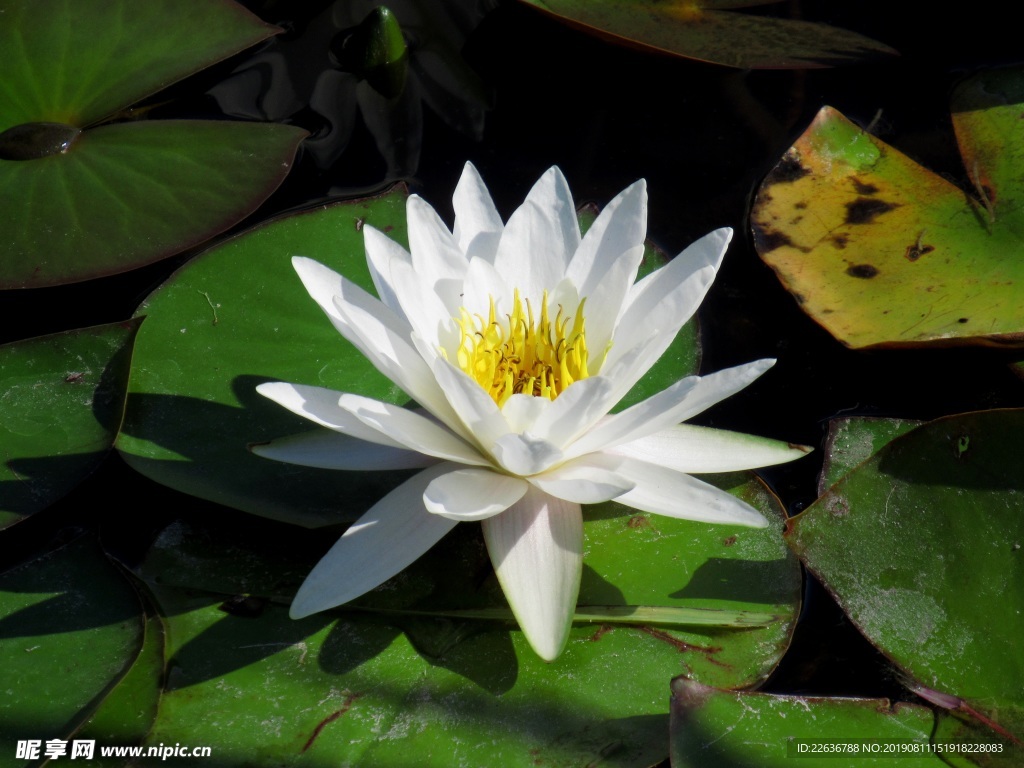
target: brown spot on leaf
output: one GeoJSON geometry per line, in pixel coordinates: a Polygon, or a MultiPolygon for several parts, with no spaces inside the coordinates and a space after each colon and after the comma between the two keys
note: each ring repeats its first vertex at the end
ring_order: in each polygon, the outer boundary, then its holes
{"type": "Polygon", "coordinates": [[[849,241],[849,234],[838,232],[832,235],[830,239],[834,246],[838,249],[845,249],[849,241]]]}
{"type": "Polygon", "coordinates": [[[780,247],[789,247],[796,248],[802,252],[807,253],[809,249],[797,246],[785,232],[780,231],[761,226],[756,222],[752,222],[752,226],[756,249],[762,253],[768,253],[780,247]]]}
{"type": "Polygon", "coordinates": [[[851,181],[856,191],[860,195],[870,196],[877,194],[879,190],[878,186],[868,183],[864,183],[855,177],[851,177],[851,181]]]}
{"type": "Polygon", "coordinates": [[[922,231],[918,236],[915,242],[908,246],[904,254],[905,258],[912,262],[916,261],[923,256],[935,251],[935,247],[922,242],[924,232],[922,231]]]}
{"type": "Polygon", "coordinates": [[[835,517],[844,517],[849,514],[849,506],[845,497],[834,495],[827,498],[824,503],[825,509],[835,517]]]}
{"type": "Polygon", "coordinates": [[[797,158],[793,150],[790,150],[777,165],[769,175],[768,179],[770,184],[779,183],[792,183],[810,174],[812,172],[803,166],[797,158]]]}
{"type": "Polygon", "coordinates": [[[853,201],[846,204],[847,215],[844,223],[858,225],[871,223],[880,215],[895,209],[899,205],[869,197],[858,197],[853,201]]]}
{"type": "Polygon", "coordinates": [[[801,202],[797,202],[792,206],[797,210],[804,210],[808,207],[806,202],[800,201],[801,202]]]}
{"type": "Polygon", "coordinates": [[[649,527],[650,523],[649,519],[644,515],[638,514],[638,515],[631,516],[627,522],[627,527],[631,529],[639,529],[649,527]]]}
{"type": "Polygon", "coordinates": [[[969,322],[969,318],[964,317],[960,317],[957,322],[961,324],[965,324],[969,322]]]}
{"type": "Polygon", "coordinates": [[[737,535],[731,535],[725,538],[722,542],[724,546],[729,547],[733,546],[737,540],[737,535]]]}
{"type": "Polygon", "coordinates": [[[863,279],[871,279],[879,274],[879,270],[871,264],[860,264],[858,265],[852,265],[847,268],[846,274],[852,277],[863,279]]]}
{"type": "Polygon", "coordinates": [[[610,625],[601,625],[593,635],[588,638],[591,642],[596,642],[602,639],[604,635],[611,631],[614,628],[610,625]]]}

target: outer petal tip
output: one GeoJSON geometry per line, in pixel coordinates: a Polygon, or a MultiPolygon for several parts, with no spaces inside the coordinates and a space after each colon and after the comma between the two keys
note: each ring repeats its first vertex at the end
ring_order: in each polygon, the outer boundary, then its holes
{"type": "Polygon", "coordinates": [[[485,542],[497,576],[512,610],[529,644],[543,660],[551,661],[558,657],[567,643],[582,573],[583,527],[580,505],[562,501],[531,487],[521,500],[503,513],[483,521],[485,542]]]}

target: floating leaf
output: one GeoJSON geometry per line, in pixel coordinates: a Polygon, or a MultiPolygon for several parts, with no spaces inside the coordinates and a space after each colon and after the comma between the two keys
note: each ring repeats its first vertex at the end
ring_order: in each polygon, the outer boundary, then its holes
{"type": "Polygon", "coordinates": [[[804,69],[825,67],[896,54],[891,48],[861,35],[824,24],[798,20],[734,13],[723,9],[769,4],[772,0],[680,0],[668,3],[654,0],[522,0],[529,5],[536,7],[575,27],[617,43],[654,49],[688,58],[744,69],[804,69]]]}
{"type": "Polygon", "coordinates": [[[0,102],[0,131],[22,123],[44,121],[88,126],[195,72],[261,41],[280,31],[229,0],[153,0],[143,3],[119,0],[3,0],[0,18],[0,39],[5,41],[5,77],[0,85],[5,97],[0,102]]]}
{"type": "Polygon", "coordinates": [[[204,744],[221,760],[253,766],[317,766],[342,760],[365,767],[422,768],[471,765],[534,766],[539,760],[576,766],[603,758],[609,766],[649,766],[667,755],[664,674],[678,664],[678,651],[651,637],[614,633],[601,640],[601,663],[594,663],[587,640],[593,629],[574,630],[571,646],[555,666],[540,661],[517,633],[495,630],[476,633],[435,659],[422,657],[404,635],[366,615],[350,615],[330,624],[319,616],[292,623],[279,606],[268,606],[259,616],[226,616],[215,603],[174,590],[157,591],[174,642],[167,651],[173,670],[148,744],[204,744]],[[225,674],[218,666],[227,654],[239,665],[225,674]],[[646,663],[638,670],[630,666],[638,647],[646,663]]]}
{"type": "Polygon", "coordinates": [[[4,528],[49,505],[66,494],[97,467],[111,447],[122,416],[132,345],[139,321],[129,321],[16,342],[0,347],[0,406],[4,415],[0,428],[0,528],[4,528]]]}
{"type": "Polygon", "coordinates": [[[310,429],[310,424],[255,393],[255,386],[269,380],[293,381],[351,391],[391,402],[404,402],[406,396],[369,364],[357,350],[341,338],[308,295],[291,266],[291,255],[307,255],[343,272],[362,287],[373,290],[362,245],[363,222],[404,240],[406,191],[399,188],[379,197],[352,203],[340,203],[266,223],[190,261],[142,303],[138,313],[147,318],[137,343],[129,385],[125,422],[116,445],[130,465],[147,476],[182,491],[254,513],[314,526],[352,520],[401,480],[401,473],[353,473],[311,469],[263,459],[248,452],[248,444],[310,429]]]}
{"type": "Polygon", "coordinates": [[[821,496],[836,482],[857,465],[866,460],[892,440],[920,425],[919,421],[885,418],[838,418],[830,420],[826,443],[824,464],[818,485],[818,492],[821,496]]]}
{"type": "MultiPolygon", "coordinates": [[[[798,564],[773,528],[759,530],[695,523],[645,515],[612,503],[585,508],[585,567],[576,620],[598,626],[596,638],[610,631],[632,632],[626,625],[668,628],[671,634],[653,628],[652,633],[687,654],[686,667],[719,687],[753,686],[771,673],[788,644],[800,599],[801,580],[798,564]]],[[[160,534],[144,561],[139,575],[153,584],[218,593],[225,597],[248,595],[289,604],[299,584],[335,538],[324,534],[264,528],[272,523],[260,522],[257,528],[239,531],[236,523],[218,532],[177,521],[160,534]]],[[[514,626],[503,594],[492,577],[484,588],[478,585],[491,568],[477,525],[465,525],[391,581],[347,608],[375,613],[400,626],[408,626],[407,619],[443,618],[451,624],[478,625],[477,619],[514,626]]],[[[719,484],[781,523],[782,511],[776,499],[746,473],[718,477],[719,484]]]]}
{"type": "MultiPolygon", "coordinates": [[[[194,259],[154,292],[138,311],[148,318],[139,336],[130,381],[125,423],[116,445],[129,463],[147,476],[185,492],[258,514],[313,526],[353,520],[408,475],[398,473],[325,471],[276,462],[250,454],[247,445],[310,429],[309,423],[256,394],[255,387],[264,381],[279,380],[317,385],[402,404],[408,397],[379,373],[353,346],[340,337],[308,295],[291,266],[291,255],[305,255],[326,263],[372,293],[361,229],[366,222],[399,241],[405,241],[405,189],[397,188],[377,198],[336,204],[268,222],[194,259]]],[[[648,396],[696,369],[697,345],[694,323],[688,324],[659,362],[622,402],[623,406],[648,396]]],[[[645,261],[645,273],[663,261],[663,256],[652,250],[645,261]]],[[[583,212],[584,225],[593,212],[583,212]]]]}
{"type": "Polygon", "coordinates": [[[759,693],[719,691],[681,677],[672,683],[672,768],[704,768],[708,766],[728,766],[732,768],[788,768],[792,766],[891,766],[895,757],[902,768],[938,768],[969,765],[955,749],[965,741],[932,736],[938,722],[953,720],[949,715],[938,715],[927,707],[905,704],[892,705],[886,700],[781,696],[759,693]],[[930,752],[930,744],[949,746],[949,755],[930,752]],[[814,751],[817,743],[830,751],[814,751]]]}
{"type": "MultiPolygon", "coordinates": [[[[109,692],[87,721],[75,732],[75,738],[93,740],[100,746],[131,746],[140,744],[151,729],[155,720],[164,676],[164,633],[161,621],[157,616],[146,618],[143,644],[138,656],[120,681],[109,692]]],[[[103,758],[96,753],[90,764],[93,768],[119,768],[124,765],[124,757],[103,758]]]]}
{"type": "Polygon", "coordinates": [[[0,735],[5,744],[14,745],[17,739],[67,739],[121,679],[138,656],[143,643],[143,619],[137,595],[89,537],[81,538],[0,575],[0,654],[5,661],[0,667],[0,735]]]}
{"type": "MultiPolygon", "coordinates": [[[[665,681],[684,668],[717,685],[752,685],[767,676],[785,648],[799,605],[800,569],[777,535],[783,513],[776,502],[757,482],[747,481],[734,490],[778,522],[768,529],[711,526],[661,517],[654,521],[611,503],[590,509],[586,517],[586,550],[581,604],[611,603],[655,605],[680,615],[699,607],[731,613],[750,608],[771,614],[770,625],[737,629],[651,626],[639,615],[632,626],[615,622],[576,624],[565,652],[554,664],[541,662],[514,628],[508,610],[469,608],[484,619],[459,614],[460,606],[504,606],[476,524],[461,525],[406,571],[358,601],[358,605],[294,622],[281,609],[296,587],[296,539],[314,535],[298,529],[236,535],[234,525],[220,533],[177,522],[163,532],[145,560],[140,573],[153,587],[169,625],[168,665],[173,669],[149,743],[208,743],[219,756],[244,754],[252,765],[316,765],[328,754],[366,766],[535,765],[538,760],[570,765],[649,766],[667,755],[665,681]],[[271,602],[260,596],[259,587],[270,590],[271,602]]],[[[306,551],[307,570],[323,550],[306,551]]]]}
{"type": "Polygon", "coordinates": [[[953,96],[954,121],[968,177],[975,182],[974,198],[862,130],[831,108],[825,107],[763,183],[754,205],[752,220],[757,250],[808,314],[847,346],[916,345],[931,342],[1020,342],[1024,337],[1024,258],[1024,217],[1021,213],[1024,193],[1019,171],[1024,145],[1020,142],[1019,118],[1024,95],[1024,74],[1020,69],[980,75],[966,81],[953,96]]]}
{"type": "Polygon", "coordinates": [[[1024,735],[1024,657],[1018,652],[1024,617],[1017,608],[1024,600],[1024,485],[1019,458],[1024,448],[1024,410],[1006,410],[951,416],[924,425],[898,438],[849,473],[814,504],[791,521],[790,544],[807,566],[819,577],[862,633],[905,672],[915,690],[939,700],[980,722],[993,724],[993,733],[1024,735]]]}
{"type": "Polygon", "coordinates": [[[0,45],[5,53],[5,75],[0,94],[0,198],[11,201],[0,214],[0,288],[37,287],[78,281],[138,267],[203,242],[252,212],[282,182],[305,131],[289,126],[197,121],[137,122],[87,127],[162,87],[268,37],[278,31],[228,0],[169,2],[4,0],[0,5],[0,45]]]}

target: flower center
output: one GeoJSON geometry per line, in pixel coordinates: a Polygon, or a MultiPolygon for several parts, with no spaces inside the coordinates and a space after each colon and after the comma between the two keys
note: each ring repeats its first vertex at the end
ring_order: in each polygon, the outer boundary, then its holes
{"type": "Polygon", "coordinates": [[[566,313],[560,305],[554,319],[549,316],[547,291],[543,294],[539,318],[535,318],[529,299],[523,302],[517,289],[514,295],[512,312],[502,317],[497,317],[493,295],[490,300],[489,316],[486,320],[478,314],[470,314],[464,307],[456,320],[462,333],[457,353],[457,364],[486,390],[500,407],[514,394],[523,394],[553,399],[575,381],[588,377],[587,363],[588,355],[585,338],[584,299],[573,314],[566,313]]]}

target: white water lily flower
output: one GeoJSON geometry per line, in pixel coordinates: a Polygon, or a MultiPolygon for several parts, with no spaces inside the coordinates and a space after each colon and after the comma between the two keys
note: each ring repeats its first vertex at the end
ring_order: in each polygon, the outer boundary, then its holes
{"type": "Polygon", "coordinates": [[[356,598],[406,568],[460,521],[481,521],[490,559],[517,621],[533,649],[546,661],[556,658],[565,646],[579,589],[583,547],[582,505],[612,500],[645,512],[699,521],[763,527],[768,522],[748,504],[687,474],[738,470],[790,461],[808,450],[752,436],[680,423],[748,385],[775,362],[766,359],[701,377],[691,376],[614,416],[609,411],[655,363],[700,304],[732,236],[728,228],[707,235],[657,271],[635,283],[646,234],[646,186],[641,180],[616,196],[582,238],[570,190],[557,167],[544,174],[505,226],[475,168],[468,163],[454,194],[454,232],[416,195],[407,200],[410,253],[369,225],[364,228],[367,259],[379,300],[323,265],[301,256],[292,260],[301,280],[338,331],[424,410],[418,411],[312,386],[274,382],[258,386],[259,393],[329,430],[303,434],[253,448],[265,457],[308,466],[339,469],[425,468],[376,504],[351,526],[308,576],[292,603],[291,616],[300,618],[356,598]]]}

